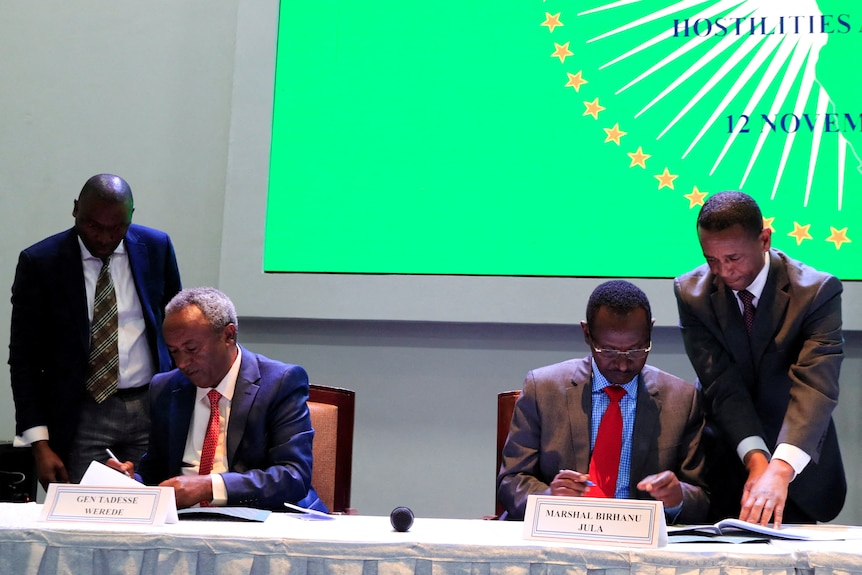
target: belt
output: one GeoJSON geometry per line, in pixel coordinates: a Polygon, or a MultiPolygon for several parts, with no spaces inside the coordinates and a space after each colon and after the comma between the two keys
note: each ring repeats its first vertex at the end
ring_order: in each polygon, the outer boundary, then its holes
{"type": "Polygon", "coordinates": [[[118,397],[122,398],[135,396],[144,393],[148,392],[149,388],[149,383],[141,386],[130,388],[122,388],[117,390],[115,394],[118,397]]]}

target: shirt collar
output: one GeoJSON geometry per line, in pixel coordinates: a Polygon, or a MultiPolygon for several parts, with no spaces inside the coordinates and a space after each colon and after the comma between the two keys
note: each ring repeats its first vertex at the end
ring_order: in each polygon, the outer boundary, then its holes
{"type": "MultiPolygon", "coordinates": [[[[602,391],[606,387],[614,385],[607,380],[601,373],[597,366],[594,358],[591,358],[592,368],[592,389],[593,393],[602,391]]],[[[628,383],[618,386],[625,389],[627,395],[635,398],[638,385],[639,374],[635,374],[633,378],[628,383]]]]}
{"type": "MultiPolygon", "coordinates": [[[[765,284],[768,276],[770,251],[766,251],[764,254],[764,264],[760,271],[750,285],[744,289],[753,294],[755,302],[759,300],[765,287],[765,284]]],[[[738,290],[734,290],[734,294],[738,296],[738,290]]]]}
{"type": "MultiPolygon", "coordinates": [[[[82,261],[94,260],[101,261],[101,259],[97,257],[92,255],[86,247],[80,237],[81,236],[77,236],[77,239],[81,252],[82,261]]],[[[126,255],[125,242],[126,241],[122,240],[111,254],[111,257],[118,255],[126,255]]]]}
{"type": "Polygon", "coordinates": [[[211,389],[215,389],[224,397],[231,401],[233,396],[241,362],[242,350],[241,346],[237,345],[237,356],[234,361],[229,370],[216,387],[212,388],[197,388],[196,395],[196,401],[206,397],[211,389]]]}

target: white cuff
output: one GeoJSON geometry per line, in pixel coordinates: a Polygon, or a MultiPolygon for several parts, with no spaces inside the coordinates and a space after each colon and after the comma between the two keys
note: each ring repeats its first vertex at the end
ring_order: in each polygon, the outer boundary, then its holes
{"type": "Polygon", "coordinates": [[[805,452],[799,448],[790,444],[782,443],[776,447],[773,459],[780,459],[786,462],[794,469],[795,475],[799,475],[804,469],[812,458],[805,452]]]}
{"type": "Polygon", "coordinates": [[[46,441],[49,439],[49,435],[47,426],[37,426],[26,430],[19,436],[16,435],[13,440],[13,447],[27,447],[38,441],[46,441]]]}
{"type": "Polygon", "coordinates": [[[737,453],[740,460],[744,463],[746,454],[753,450],[760,450],[766,453],[768,459],[771,458],[770,452],[762,438],[758,436],[751,436],[742,440],[737,447],[737,453]]]}
{"type": "Polygon", "coordinates": [[[227,493],[224,480],[221,474],[213,473],[210,476],[212,483],[213,501],[210,503],[214,506],[225,506],[227,503],[227,493]]]}

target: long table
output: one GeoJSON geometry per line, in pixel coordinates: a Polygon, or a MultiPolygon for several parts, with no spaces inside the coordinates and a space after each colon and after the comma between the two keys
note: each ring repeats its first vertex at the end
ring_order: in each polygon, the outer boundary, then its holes
{"type": "Polygon", "coordinates": [[[417,518],[408,533],[396,533],[385,516],[337,516],[333,521],[305,521],[288,514],[273,514],[263,523],[184,520],[162,527],[44,522],[38,522],[41,504],[0,504],[0,575],[108,574],[293,575],[847,575],[862,574],[862,541],[796,542],[778,541],[750,544],[706,543],[674,543],[659,549],[631,549],[529,541],[522,538],[522,522],[417,518]]]}

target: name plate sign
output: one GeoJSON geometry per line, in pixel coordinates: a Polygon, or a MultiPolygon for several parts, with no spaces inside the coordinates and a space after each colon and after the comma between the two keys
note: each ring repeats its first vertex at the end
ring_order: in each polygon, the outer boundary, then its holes
{"type": "Polygon", "coordinates": [[[667,528],[661,502],[623,499],[600,499],[596,498],[529,495],[525,514],[524,539],[584,543],[596,545],[657,548],[667,544],[667,528]]]}
{"type": "Polygon", "coordinates": [[[166,522],[175,522],[176,510],[175,494],[172,487],[105,487],[50,483],[39,521],[64,521],[131,524],[162,525],[166,522]]]}

